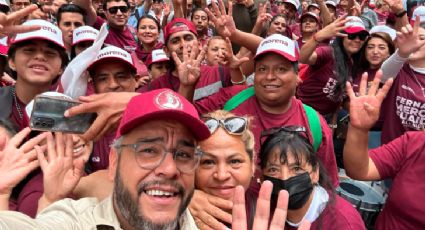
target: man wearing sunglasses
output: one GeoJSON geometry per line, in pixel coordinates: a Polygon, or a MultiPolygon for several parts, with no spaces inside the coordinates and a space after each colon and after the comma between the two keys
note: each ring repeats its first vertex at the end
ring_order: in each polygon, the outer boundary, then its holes
{"type": "Polygon", "coordinates": [[[133,28],[127,25],[128,20],[130,15],[130,5],[128,0],[105,0],[103,3],[103,10],[105,14],[106,21],[101,17],[96,15],[96,11],[92,4],[92,0],[74,0],[73,3],[79,6],[86,10],[87,14],[88,23],[87,24],[99,30],[100,30],[101,26],[106,22],[108,26],[109,30],[108,36],[105,40],[105,44],[112,45],[116,46],[127,51],[127,52],[132,53],[136,50],[138,45],[136,39],[135,33],[133,28]]]}

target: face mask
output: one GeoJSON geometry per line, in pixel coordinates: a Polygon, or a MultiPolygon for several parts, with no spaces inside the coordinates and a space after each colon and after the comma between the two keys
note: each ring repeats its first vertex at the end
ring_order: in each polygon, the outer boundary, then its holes
{"type": "Polygon", "coordinates": [[[271,206],[274,207],[276,206],[278,195],[280,190],[287,190],[289,194],[288,209],[293,210],[301,208],[307,201],[310,195],[313,190],[313,186],[308,172],[292,177],[286,180],[283,180],[268,176],[264,176],[264,179],[272,182],[273,186],[271,201],[272,202],[271,206]]]}

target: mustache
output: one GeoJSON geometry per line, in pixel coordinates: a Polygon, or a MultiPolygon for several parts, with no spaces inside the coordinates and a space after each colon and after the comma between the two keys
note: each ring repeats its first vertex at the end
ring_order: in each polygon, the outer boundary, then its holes
{"type": "Polygon", "coordinates": [[[143,191],[144,192],[145,191],[147,187],[154,186],[165,186],[173,188],[177,190],[177,195],[181,197],[183,197],[185,193],[184,190],[183,186],[179,183],[175,181],[169,180],[154,180],[156,181],[143,182],[139,184],[137,188],[137,193],[139,197],[143,191]]]}

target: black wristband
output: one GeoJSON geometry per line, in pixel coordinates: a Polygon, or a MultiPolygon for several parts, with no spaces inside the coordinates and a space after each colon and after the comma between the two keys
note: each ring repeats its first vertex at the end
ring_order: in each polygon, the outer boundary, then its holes
{"type": "Polygon", "coordinates": [[[399,18],[403,17],[407,12],[408,11],[404,10],[400,12],[395,14],[396,17],[399,18]]]}

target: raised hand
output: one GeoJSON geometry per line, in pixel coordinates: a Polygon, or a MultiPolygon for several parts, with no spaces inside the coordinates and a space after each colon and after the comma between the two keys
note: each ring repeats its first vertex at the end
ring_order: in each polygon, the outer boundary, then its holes
{"type": "Polygon", "coordinates": [[[263,27],[265,23],[271,21],[271,20],[273,16],[269,13],[267,13],[267,3],[261,4],[260,2],[258,16],[257,18],[256,25],[263,27]]]}
{"type": "Polygon", "coordinates": [[[49,203],[52,203],[56,201],[67,197],[74,189],[82,175],[84,166],[84,159],[79,159],[74,161],[73,152],[73,145],[72,136],[69,134],[56,133],[54,138],[51,133],[47,133],[47,159],[42,150],[36,146],[37,156],[39,160],[41,168],[43,172],[43,182],[44,192],[42,198],[49,203]]]}
{"type": "Polygon", "coordinates": [[[402,30],[397,32],[397,37],[396,39],[398,44],[403,44],[398,47],[399,48],[398,53],[401,57],[407,58],[411,54],[419,50],[425,43],[425,39],[422,37],[420,37],[418,32],[420,24],[420,18],[418,15],[415,19],[415,22],[413,27],[409,24],[408,24],[400,29],[402,30]]]}
{"type": "Polygon", "coordinates": [[[32,5],[25,8],[7,15],[0,13],[0,33],[3,34],[10,35],[18,33],[22,33],[37,30],[41,28],[38,26],[26,26],[18,25],[21,23],[22,19],[38,9],[37,5],[32,5]]]}
{"type": "Polygon", "coordinates": [[[223,37],[231,37],[234,32],[235,34],[236,30],[236,26],[233,19],[232,15],[233,5],[232,1],[228,0],[228,13],[226,13],[226,10],[224,4],[221,0],[219,0],[219,8],[213,0],[212,3],[214,14],[207,8],[204,9],[207,13],[209,17],[215,26],[217,33],[223,37]]]}
{"type": "Polygon", "coordinates": [[[347,93],[350,99],[350,124],[355,128],[368,131],[375,123],[379,117],[379,113],[382,102],[391,87],[393,80],[392,78],[386,81],[383,87],[379,89],[379,85],[381,81],[382,71],[379,70],[376,75],[369,90],[367,91],[367,85],[368,73],[363,73],[359,89],[359,94],[360,95],[356,96],[350,83],[347,81],[347,93]]]}
{"type": "Polygon", "coordinates": [[[195,46],[196,47],[192,47],[189,55],[189,47],[183,47],[183,51],[182,60],[178,56],[176,52],[171,53],[176,65],[179,79],[181,84],[187,86],[192,86],[196,85],[197,81],[199,80],[200,74],[200,66],[205,54],[205,49],[203,49],[199,53],[199,48],[195,46]]]}
{"type": "Polygon", "coordinates": [[[342,37],[347,36],[347,35],[340,32],[340,31],[345,29],[346,28],[345,23],[349,21],[350,20],[346,18],[347,16],[348,15],[344,15],[322,29],[317,32],[315,36],[318,41],[323,41],[327,39],[329,39],[335,36],[338,36],[342,37]]]}
{"type": "Polygon", "coordinates": [[[132,97],[138,95],[138,93],[124,92],[117,93],[112,93],[96,94],[92,95],[79,97],[79,101],[83,103],[77,106],[68,109],[65,113],[65,117],[69,117],[85,113],[97,113],[97,118],[88,130],[81,137],[87,141],[100,139],[105,134],[115,130],[118,126],[123,113],[128,103],[132,97]]]}
{"type": "Polygon", "coordinates": [[[223,61],[220,64],[224,65],[231,69],[238,69],[244,62],[249,61],[249,58],[247,57],[243,57],[239,58],[238,56],[233,53],[232,46],[230,41],[229,38],[226,38],[226,42],[227,50],[225,53],[225,57],[223,61]]]}
{"type": "MultiPolygon", "coordinates": [[[[279,194],[276,208],[272,219],[269,224],[270,206],[270,202],[271,194],[273,187],[272,182],[266,181],[262,184],[257,201],[256,211],[254,219],[253,228],[251,229],[260,230],[281,230],[285,228],[285,225],[287,213],[288,200],[289,196],[287,190],[281,190],[279,194]]],[[[244,196],[245,192],[242,186],[237,186],[234,197],[234,203],[232,215],[233,220],[232,225],[232,230],[244,230],[248,229],[247,224],[245,204],[245,198],[244,196]]],[[[303,221],[298,229],[301,230],[306,230],[310,229],[310,223],[307,221],[303,221]]]]}
{"type": "MultiPolygon", "coordinates": [[[[37,136],[33,138],[26,142],[21,146],[21,144],[29,134],[32,131],[27,127],[18,133],[6,143],[3,139],[3,148],[0,152],[0,195],[10,195],[12,189],[32,171],[38,167],[39,165],[36,152],[34,146],[38,145],[44,140],[46,135],[44,133],[37,136]]],[[[39,147],[42,151],[43,148],[39,147]]]]}

